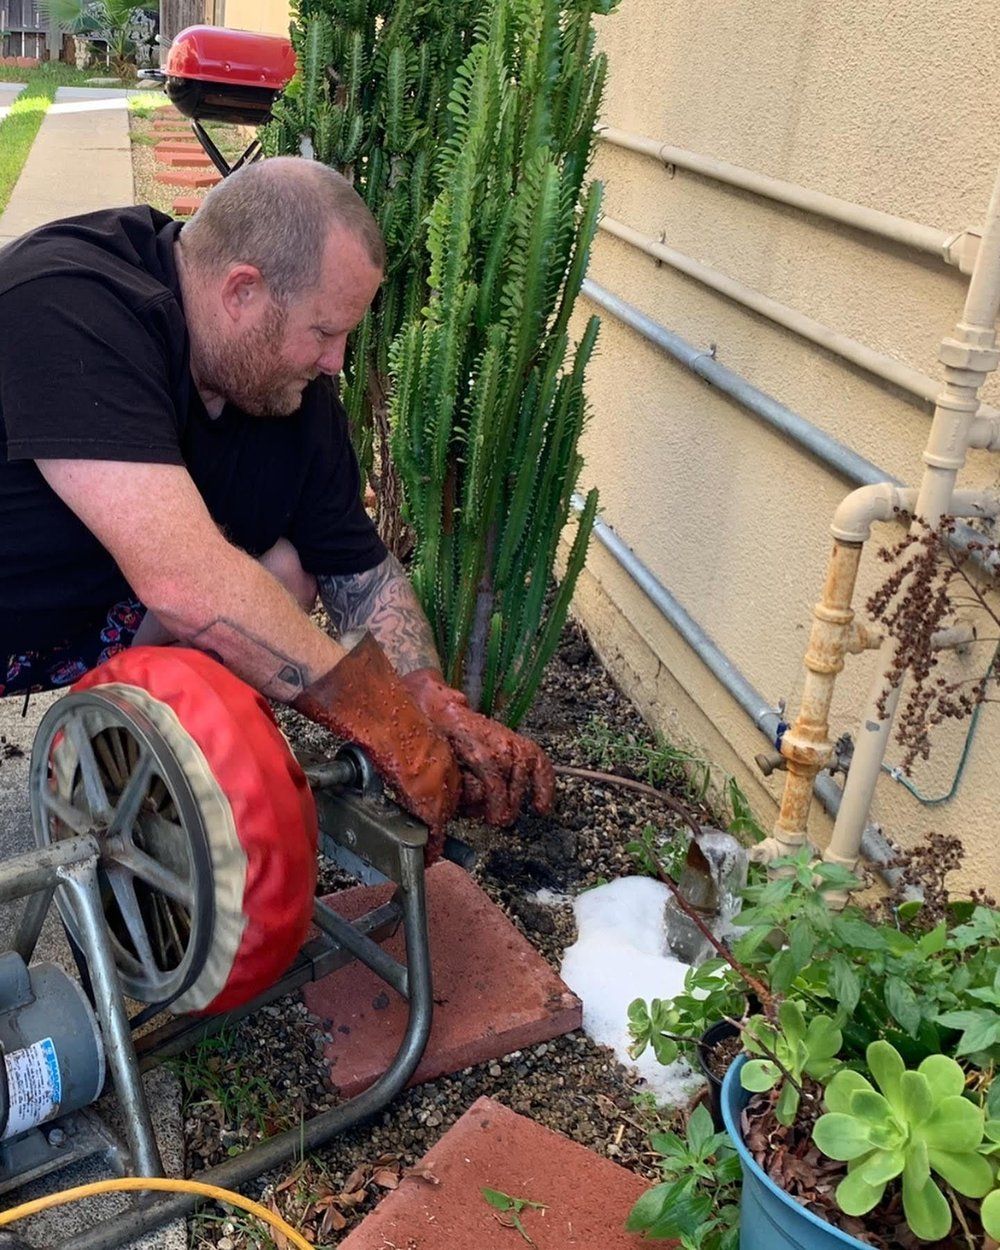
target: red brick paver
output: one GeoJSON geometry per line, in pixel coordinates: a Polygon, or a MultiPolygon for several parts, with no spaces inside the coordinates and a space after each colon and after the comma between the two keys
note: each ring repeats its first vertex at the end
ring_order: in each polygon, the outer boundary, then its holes
{"type": "MultiPolygon", "coordinates": [[[[635,1174],[488,1098],[480,1098],[422,1159],[415,1170],[340,1244],[340,1250],[514,1250],[527,1244],[482,1197],[482,1187],[545,1204],[545,1210],[526,1208],[521,1215],[523,1227],[539,1250],[636,1250],[648,1244],[637,1234],[626,1233],[622,1227],[633,1204],[650,1183],[635,1174]]],[[[657,1241],[656,1245],[667,1250],[677,1242],[657,1241]]]]}
{"type": "Polygon", "coordinates": [[[201,197],[194,195],[189,195],[185,196],[178,196],[173,200],[172,207],[174,214],[184,216],[189,216],[194,214],[200,206],[202,201],[201,197]]]}
{"type": "Polygon", "coordinates": [[[177,151],[161,154],[157,150],[157,159],[160,164],[173,168],[183,168],[199,170],[213,168],[213,164],[206,153],[190,149],[189,151],[177,151]]]}
{"type": "MultiPolygon", "coordinates": [[[[464,870],[444,860],[429,869],[426,876],[434,991],[434,1021],[428,1046],[411,1084],[417,1084],[561,1035],[581,1026],[581,1005],[545,961],[464,870]]],[[[388,1068],[402,1038],[406,1019],[406,1002],[365,967],[355,963],[303,989],[308,1009],[328,1022],[333,1039],[325,1048],[332,1080],[346,1098],[363,1090],[388,1068]]],[[[349,920],[390,897],[391,887],[357,887],[329,896],[326,901],[349,920]]],[[[405,947],[402,929],[384,945],[391,954],[401,959],[405,947]]]]}
{"type": "Polygon", "coordinates": [[[158,157],[172,153],[188,153],[192,152],[204,154],[203,150],[193,135],[186,138],[181,137],[161,140],[154,145],[154,154],[158,157]]]}
{"type": "Polygon", "coordinates": [[[198,188],[211,186],[221,180],[221,175],[214,169],[209,170],[195,169],[167,169],[158,171],[155,176],[156,180],[161,183],[167,185],[198,188]]]}

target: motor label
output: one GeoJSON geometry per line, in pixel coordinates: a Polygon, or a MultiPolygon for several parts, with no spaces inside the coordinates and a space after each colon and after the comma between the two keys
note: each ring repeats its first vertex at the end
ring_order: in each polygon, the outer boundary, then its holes
{"type": "Polygon", "coordinates": [[[52,1039],[47,1037],[28,1047],[4,1055],[9,1096],[9,1108],[7,1122],[3,1132],[3,1139],[11,1138],[53,1117],[58,1111],[62,1098],[62,1084],[57,1055],[52,1039]]]}

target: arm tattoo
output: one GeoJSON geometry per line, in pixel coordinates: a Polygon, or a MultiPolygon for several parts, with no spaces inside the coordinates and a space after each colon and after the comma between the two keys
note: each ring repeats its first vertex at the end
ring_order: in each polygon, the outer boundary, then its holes
{"type": "Polygon", "coordinates": [[[398,672],[404,674],[425,667],[440,668],[431,628],[404,571],[396,558],[390,554],[383,562],[365,573],[346,575],[320,575],[317,580],[320,596],[330,618],[335,634],[339,636],[358,630],[370,631],[398,672]]]}
{"type": "MultiPolygon", "coordinates": [[[[264,695],[285,702],[292,702],[318,674],[311,674],[305,667],[233,621],[223,618],[218,618],[192,634],[187,640],[193,646],[208,653],[221,660],[220,649],[229,654],[242,652],[257,671],[255,683],[264,695]]],[[[238,662],[235,667],[238,673],[240,669],[238,662]]]]}

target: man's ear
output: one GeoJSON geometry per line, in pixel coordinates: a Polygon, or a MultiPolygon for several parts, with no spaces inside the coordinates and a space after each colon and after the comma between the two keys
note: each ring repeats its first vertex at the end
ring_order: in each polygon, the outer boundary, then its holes
{"type": "Polygon", "coordinates": [[[220,294],[222,305],[233,322],[238,322],[255,313],[267,298],[267,289],[260,271],[254,266],[247,264],[241,264],[231,267],[224,279],[220,294]]]}

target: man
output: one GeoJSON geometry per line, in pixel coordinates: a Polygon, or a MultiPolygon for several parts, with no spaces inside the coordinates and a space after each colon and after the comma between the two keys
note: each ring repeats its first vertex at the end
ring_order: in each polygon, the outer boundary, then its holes
{"type": "Polygon", "coordinates": [[[0,254],[0,695],[67,684],[109,654],[133,644],[181,643],[210,651],[252,686],[366,747],[408,808],[439,832],[458,806],[495,824],[511,824],[526,797],[544,811],[554,790],[551,766],[538,746],[469,709],[462,695],[444,684],[428,623],[399,564],[387,553],[360,502],[360,475],[333,380],[342,368],[347,337],[364,315],[382,279],[385,249],[373,218],[347,181],[324,165],[294,158],[277,158],[244,168],[213,189],[192,221],[183,226],[147,207],[103,211],[41,227],[0,254]],[[319,593],[337,637],[318,629],[308,615],[319,593]]]}

